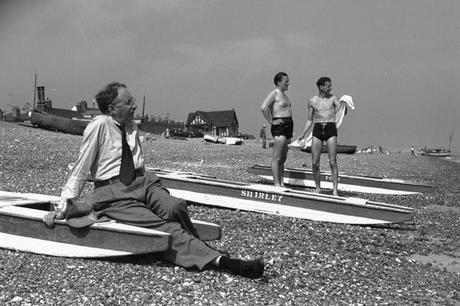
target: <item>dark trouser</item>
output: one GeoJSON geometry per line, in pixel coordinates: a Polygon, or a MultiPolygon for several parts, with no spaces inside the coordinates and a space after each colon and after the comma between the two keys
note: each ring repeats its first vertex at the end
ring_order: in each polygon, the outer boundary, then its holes
{"type": "Polygon", "coordinates": [[[162,188],[159,178],[154,174],[146,173],[146,175],[138,177],[128,186],[120,182],[94,189],[92,200],[94,209],[100,217],[106,216],[121,223],[144,227],[166,232],[172,235],[172,245],[170,250],[160,253],[163,258],[177,265],[187,268],[195,267],[201,270],[209,263],[221,255],[218,251],[210,248],[203,242],[197,238],[196,231],[190,219],[185,201],[170,196],[166,189],[162,188]]]}

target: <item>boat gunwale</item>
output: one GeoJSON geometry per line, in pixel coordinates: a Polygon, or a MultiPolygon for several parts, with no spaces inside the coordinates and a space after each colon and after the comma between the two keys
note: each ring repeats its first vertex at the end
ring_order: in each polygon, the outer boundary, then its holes
{"type": "MultiPolygon", "coordinates": [[[[101,222],[96,222],[88,227],[92,229],[113,232],[126,233],[138,235],[149,236],[171,236],[168,233],[152,229],[135,226],[116,222],[114,219],[109,221],[101,222]]],[[[11,205],[0,208],[0,215],[24,219],[28,220],[41,221],[43,217],[39,216],[40,212],[44,212],[40,215],[45,215],[47,211],[32,208],[28,207],[23,207],[19,205],[11,205]],[[30,214],[31,211],[35,214],[30,214]]],[[[64,225],[71,227],[65,220],[55,220],[55,224],[64,225]]],[[[39,204],[44,204],[42,203],[36,203],[39,204]]]]}

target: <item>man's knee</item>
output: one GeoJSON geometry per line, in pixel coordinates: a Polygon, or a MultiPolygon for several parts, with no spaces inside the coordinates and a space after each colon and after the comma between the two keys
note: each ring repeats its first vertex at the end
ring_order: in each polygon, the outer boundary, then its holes
{"type": "Polygon", "coordinates": [[[329,162],[331,168],[333,169],[337,167],[337,163],[336,159],[330,159],[329,162]]]}
{"type": "Polygon", "coordinates": [[[319,171],[320,169],[320,163],[318,160],[317,162],[315,161],[313,162],[312,163],[312,167],[313,171],[319,171]]]}
{"type": "Polygon", "coordinates": [[[284,157],[280,154],[274,154],[272,160],[278,163],[282,162],[283,158],[284,157]]]}
{"type": "Polygon", "coordinates": [[[171,214],[174,215],[182,214],[184,213],[188,213],[187,205],[185,200],[180,199],[176,199],[178,200],[172,202],[172,204],[169,208],[171,214]]]}

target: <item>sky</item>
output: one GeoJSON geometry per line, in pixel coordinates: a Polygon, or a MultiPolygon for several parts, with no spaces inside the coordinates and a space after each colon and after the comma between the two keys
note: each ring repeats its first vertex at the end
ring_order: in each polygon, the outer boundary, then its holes
{"type": "Polygon", "coordinates": [[[0,109],[12,110],[10,105],[22,107],[33,100],[34,76],[37,71],[38,85],[47,87],[46,94],[57,108],[70,108],[83,99],[92,103],[92,98],[107,82],[118,81],[125,83],[136,100],[141,115],[144,94],[146,99],[145,113],[164,116],[168,114],[177,121],[185,121],[189,113],[197,110],[210,111],[235,109],[241,132],[257,135],[265,120],[260,110],[263,100],[274,87],[273,76],[283,70],[289,75],[291,83],[287,93],[292,103],[295,135],[300,133],[306,121],[306,100],[317,94],[316,79],[326,75],[332,79],[333,93],[339,97],[344,94],[352,95],[356,109],[348,113],[339,131],[338,143],[406,150],[411,146],[449,147],[449,135],[453,133],[452,150],[460,151],[460,0],[326,0],[318,1],[296,0],[291,1],[253,0],[113,0],[0,0],[0,109]]]}

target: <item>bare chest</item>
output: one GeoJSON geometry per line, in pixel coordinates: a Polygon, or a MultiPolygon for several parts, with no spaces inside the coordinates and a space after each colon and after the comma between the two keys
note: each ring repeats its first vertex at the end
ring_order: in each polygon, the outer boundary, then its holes
{"type": "Polygon", "coordinates": [[[285,94],[281,92],[276,93],[275,102],[277,108],[284,108],[292,106],[288,96],[285,94]]]}
{"type": "Polygon", "coordinates": [[[320,113],[326,113],[333,112],[335,111],[335,107],[333,98],[327,98],[329,99],[324,98],[320,98],[316,97],[317,98],[314,98],[311,104],[311,105],[315,112],[320,113]]]}

